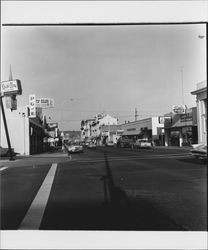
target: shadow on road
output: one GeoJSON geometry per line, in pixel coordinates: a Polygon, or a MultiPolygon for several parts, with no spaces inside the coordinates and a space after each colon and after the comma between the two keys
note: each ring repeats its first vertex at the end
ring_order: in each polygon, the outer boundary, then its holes
{"type": "Polygon", "coordinates": [[[202,160],[194,158],[189,158],[191,157],[187,158],[184,158],[176,159],[181,162],[197,165],[195,164],[202,165],[207,165],[207,161],[206,160],[202,160]]]}
{"type": "Polygon", "coordinates": [[[78,200],[73,204],[62,201],[62,202],[51,199],[44,215],[44,219],[42,222],[40,229],[45,230],[115,230],[156,231],[172,231],[184,231],[185,229],[180,226],[176,225],[176,223],[162,214],[152,206],[152,204],[140,197],[128,197],[124,190],[120,187],[115,185],[108,158],[106,151],[104,154],[105,162],[105,169],[106,173],[99,180],[103,182],[103,201],[92,201],[86,200],[86,202],[78,200]]]}

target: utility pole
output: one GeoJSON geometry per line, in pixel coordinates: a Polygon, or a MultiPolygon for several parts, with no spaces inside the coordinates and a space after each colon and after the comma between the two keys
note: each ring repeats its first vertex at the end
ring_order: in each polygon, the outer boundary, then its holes
{"type": "Polygon", "coordinates": [[[137,121],[138,113],[138,111],[136,107],[135,109],[135,121],[137,121]]]}
{"type": "Polygon", "coordinates": [[[183,66],[180,67],[181,77],[181,83],[182,97],[182,103],[184,106],[184,88],[183,84],[184,86],[183,81],[183,66]]]}
{"type": "Polygon", "coordinates": [[[9,150],[10,157],[10,161],[13,161],[14,160],[13,155],[13,151],[12,151],[10,139],[8,130],[6,118],[2,99],[3,96],[0,96],[0,103],[2,114],[4,124],[6,136],[9,150]]]}

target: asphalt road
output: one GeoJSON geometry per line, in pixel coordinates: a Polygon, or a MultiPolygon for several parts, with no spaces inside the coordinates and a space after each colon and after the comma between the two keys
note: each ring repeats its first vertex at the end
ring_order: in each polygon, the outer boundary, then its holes
{"type": "Polygon", "coordinates": [[[207,231],[207,209],[206,205],[207,195],[207,165],[199,162],[189,154],[189,150],[182,149],[159,148],[147,150],[137,150],[100,147],[96,149],[86,149],[84,153],[78,154],[73,154],[71,160],[63,153],[45,154],[24,158],[20,158],[14,162],[2,161],[0,169],[1,177],[1,229],[6,230],[28,229],[55,230],[108,230],[175,231],[207,231]]]}

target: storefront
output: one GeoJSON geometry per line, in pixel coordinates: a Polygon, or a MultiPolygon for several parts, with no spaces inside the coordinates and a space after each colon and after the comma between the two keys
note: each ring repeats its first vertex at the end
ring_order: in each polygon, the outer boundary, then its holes
{"type": "Polygon", "coordinates": [[[207,81],[203,81],[199,83],[198,83],[196,87],[198,88],[195,91],[191,92],[191,94],[196,96],[197,112],[197,117],[198,135],[198,143],[208,144],[207,143],[207,81]]]}
{"type": "Polygon", "coordinates": [[[144,119],[132,122],[126,123],[127,124],[122,124],[122,128],[124,131],[122,136],[126,137],[134,141],[135,141],[138,139],[146,138],[147,139],[152,140],[158,143],[159,145],[159,140],[163,140],[162,139],[160,136],[162,132],[161,132],[164,126],[164,124],[160,124],[159,121],[159,117],[152,117],[150,118],[144,119]]]}
{"type": "Polygon", "coordinates": [[[165,122],[164,126],[165,130],[165,145],[168,146],[180,146],[178,147],[186,146],[190,146],[190,145],[198,143],[197,122],[197,111],[195,106],[194,108],[188,109],[186,113],[184,114],[175,114],[171,113],[165,115],[171,116],[171,119],[165,122]]]}
{"type": "Polygon", "coordinates": [[[44,139],[46,135],[44,130],[44,126],[41,123],[40,119],[37,117],[35,118],[29,118],[29,122],[30,140],[30,154],[32,154],[41,153],[45,151],[44,144],[44,139]]]}

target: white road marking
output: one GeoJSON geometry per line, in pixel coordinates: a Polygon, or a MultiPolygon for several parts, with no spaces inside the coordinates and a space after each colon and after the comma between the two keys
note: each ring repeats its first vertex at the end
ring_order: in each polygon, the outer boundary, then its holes
{"type": "Polygon", "coordinates": [[[35,198],[32,203],[23,220],[19,228],[19,229],[24,230],[32,229],[31,230],[39,229],[42,219],[47,203],[50,193],[53,182],[57,167],[57,163],[53,163],[50,169],[41,186],[35,198]]]}
{"type": "Polygon", "coordinates": [[[2,167],[1,169],[0,167],[0,171],[2,171],[8,168],[9,167],[2,167]]]}

